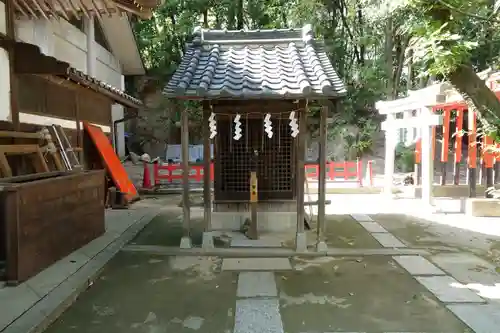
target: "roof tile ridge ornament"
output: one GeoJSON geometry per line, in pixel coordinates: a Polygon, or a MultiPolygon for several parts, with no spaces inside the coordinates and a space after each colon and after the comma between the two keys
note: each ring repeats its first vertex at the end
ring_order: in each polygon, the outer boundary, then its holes
{"type": "Polygon", "coordinates": [[[188,64],[183,76],[179,81],[178,85],[174,89],[177,94],[181,94],[185,92],[188,88],[193,78],[200,59],[201,52],[201,48],[196,48],[188,64]]]}
{"type": "Polygon", "coordinates": [[[204,31],[202,27],[200,26],[198,26],[194,28],[193,33],[193,39],[192,44],[196,46],[199,46],[203,44],[204,38],[204,31]]]}
{"type": "Polygon", "coordinates": [[[211,48],[209,57],[206,65],[202,75],[200,81],[199,85],[197,89],[197,96],[203,96],[207,93],[213,79],[219,59],[220,53],[220,48],[218,44],[216,44],[211,48]]]}
{"type": "Polygon", "coordinates": [[[311,24],[306,24],[302,29],[302,38],[305,44],[305,50],[310,64],[313,68],[314,72],[317,76],[320,83],[320,87],[323,94],[328,95],[332,93],[333,89],[332,84],[325,72],[314,47],[314,34],[313,29],[311,24]]]}
{"type": "Polygon", "coordinates": [[[300,88],[303,94],[311,94],[312,90],[312,87],[308,78],[305,72],[305,68],[303,64],[295,43],[291,42],[288,46],[290,52],[292,63],[293,69],[296,74],[296,77],[300,88]]]}

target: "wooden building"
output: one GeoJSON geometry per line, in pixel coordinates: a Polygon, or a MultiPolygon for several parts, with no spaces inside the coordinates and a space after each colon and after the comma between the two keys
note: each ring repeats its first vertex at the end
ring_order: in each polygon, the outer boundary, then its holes
{"type": "Polygon", "coordinates": [[[129,14],[148,16],[151,12],[146,8],[142,9],[136,1],[122,0],[117,1],[83,0],[77,3],[57,0],[30,1],[0,0],[0,130],[2,134],[0,138],[1,189],[0,194],[0,268],[0,278],[11,284],[23,282],[103,233],[105,228],[105,203],[105,170],[84,171],[58,168],[50,170],[48,160],[60,152],[48,145],[40,146],[43,138],[37,133],[28,133],[53,124],[62,126],[73,142],[73,146],[83,147],[81,121],[85,120],[111,132],[114,112],[123,107],[142,109],[142,102],[123,92],[123,69],[106,78],[120,78],[115,86],[98,77],[107,72],[113,59],[111,52],[104,52],[102,46],[97,47],[99,35],[94,28],[97,21],[101,27],[106,25],[113,17],[120,18],[114,23],[118,24],[129,14]],[[59,29],[58,34],[75,34],[74,38],[54,34],[56,27],[70,27],[71,23],[84,17],[86,34],[72,29],[59,29]],[[28,145],[23,142],[28,139],[32,142],[28,145]]]}
{"type": "Polygon", "coordinates": [[[139,109],[143,107],[140,101],[124,93],[124,76],[129,75],[144,75],[144,68],[131,27],[132,16],[149,17],[155,2],[141,4],[130,1],[82,1],[72,5],[65,1],[0,1],[0,129],[12,128],[30,130],[51,124],[62,125],[75,145],[78,141],[76,133],[79,126],[78,120],[85,120],[100,126],[114,141],[121,155],[125,152],[123,123],[119,124],[114,134],[113,122],[123,118],[125,108],[139,109]]]}
{"type": "MultiPolygon", "coordinates": [[[[209,175],[210,135],[215,141],[213,214],[210,193],[210,178],[205,176],[205,215],[207,232],[213,229],[237,229],[250,214],[250,206],[256,206],[258,226],[261,230],[277,230],[297,226],[297,248],[303,249],[305,242],[303,230],[304,218],[304,164],[306,127],[308,110],[308,104],[315,100],[321,100],[323,104],[321,120],[323,145],[320,156],[321,162],[320,211],[324,216],[326,141],[326,119],[329,108],[335,107],[338,101],[347,91],[336,73],[321,41],[315,39],[311,26],[307,25],[301,29],[242,31],[218,31],[197,29],[181,63],[163,93],[170,98],[203,100],[204,106],[203,122],[205,154],[205,174],[209,175]],[[257,195],[252,194],[250,181],[252,171],[256,176],[258,185],[257,195]],[[291,124],[292,118],[297,127],[291,124]]],[[[183,162],[187,171],[188,114],[182,112],[183,162]]],[[[189,207],[185,208],[186,237],[189,235],[189,207]]],[[[211,243],[208,235],[204,241],[211,243]]],[[[188,239],[182,245],[190,244],[188,239]]],[[[186,199],[188,190],[185,186],[186,199]]]]}

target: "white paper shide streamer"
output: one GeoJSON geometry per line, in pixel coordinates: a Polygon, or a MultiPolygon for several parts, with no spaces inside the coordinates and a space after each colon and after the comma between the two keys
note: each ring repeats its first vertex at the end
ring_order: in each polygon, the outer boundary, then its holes
{"type": "Polygon", "coordinates": [[[217,127],[215,118],[215,114],[212,112],[209,118],[210,137],[210,139],[213,139],[217,134],[217,127]]]}
{"type": "Polygon", "coordinates": [[[238,114],[237,114],[234,119],[234,134],[233,139],[237,141],[241,139],[242,136],[241,131],[242,133],[240,118],[242,117],[238,114]]]}
{"type": "Polygon", "coordinates": [[[289,120],[290,120],[289,124],[291,131],[291,136],[295,138],[298,134],[299,133],[299,129],[298,125],[297,120],[295,117],[295,111],[292,111],[289,116],[289,120]]]}
{"type": "Polygon", "coordinates": [[[264,119],[264,127],[265,131],[267,134],[268,138],[272,138],[273,134],[272,124],[271,119],[270,121],[271,115],[267,113],[264,119]]]}

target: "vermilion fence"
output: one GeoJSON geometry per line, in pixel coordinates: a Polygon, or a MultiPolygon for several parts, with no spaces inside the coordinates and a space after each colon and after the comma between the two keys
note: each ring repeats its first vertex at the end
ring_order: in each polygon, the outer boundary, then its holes
{"type": "MultiPolygon", "coordinates": [[[[328,181],[350,181],[357,182],[359,186],[363,186],[363,168],[361,160],[355,161],[333,162],[327,162],[326,177],[328,181]]],[[[175,181],[182,181],[182,164],[163,164],[155,163],[153,167],[154,181],[155,185],[160,185],[164,181],[171,183],[175,181]]],[[[204,168],[202,164],[191,164],[189,179],[194,181],[201,182],[203,179],[203,170],[204,168]]],[[[317,179],[319,174],[319,164],[306,163],[305,167],[306,177],[309,179],[317,179]]],[[[367,162],[367,170],[369,186],[373,185],[372,161],[367,162]]],[[[210,169],[210,179],[214,181],[214,175],[213,162],[210,169]]]]}
{"type": "MultiPolygon", "coordinates": [[[[433,107],[433,112],[441,112],[443,116],[443,125],[440,127],[442,140],[441,150],[437,152],[436,143],[438,141],[436,127],[432,131],[432,144],[431,149],[432,159],[441,164],[441,185],[447,185],[451,179],[453,184],[458,185],[463,181],[461,168],[467,169],[467,174],[472,169],[479,169],[479,175],[475,177],[477,179],[467,179],[464,181],[469,182],[473,181],[482,184],[486,179],[486,173],[488,169],[494,172],[494,184],[500,183],[500,154],[493,148],[493,138],[478,134],[476,114],[472,112],[468,112],[467,106],[463,103],[453,103],[440,105],[433,107]],[[453,174],[451,178],[447,176],[448,164],[453,162],[453,174]],[[450,161],[449,152],[453,152],[452,161],[450,161]],[[462,165],[463,160],[467,165],[462,165]]],[[[416,141],[415,154],[415,162],[420,169],[422,147],[421,138],[416,141]]],[[[420,172],[418,172],[417,183],[420,184],[420,172]]],[[[500,143],[495,146],[500,150],[500,143]]],[[[500,92],[496,92],[497,95],[500,99],[500,92]]]]}

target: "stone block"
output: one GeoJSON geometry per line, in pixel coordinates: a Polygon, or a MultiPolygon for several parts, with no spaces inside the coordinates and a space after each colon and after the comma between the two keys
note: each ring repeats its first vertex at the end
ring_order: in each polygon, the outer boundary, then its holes
{"type": "Polygon", "coordinates": [[[277,297],[277,288],[274,273],[270,272],[243,272],[239,273],[238,282],[237,293],[237,297],[245,298],[254,297],[277,297]]]}
{"type": "Polygon", "coordinates": [[[388,231],[379,224],[376,222],[359,222],[359,224],[369,232],[374,233],[387,233],[388,231]]]}
{"type": "Polygon", "coordinates": [[[231,242],[231,247],[246,248],[256,247],[261,248],[266,248],[272,247],[270,248],[282,247],[282,244],[280,240],[276,239],[260,239],[256,240],[248,239],[232,239],[231,242]]]}
{"type": "Polygon", "coordinates": [[[479,217],[500,217],[500,199],[480,198],[468,198],[466,201],[465,211],[466,215],[470,216],[479,217]]]}
{"type": "Polygon", "coordinates": [[[398,248],[405,247],[407,246],[390,233],[372,233],[371,235],[384,247],[393,248],[398,248]]]}
{"type": "Polygon", "coordinates": [[[484,303],[484,300],[473,291],[468,289],[456,280],[449,276],[433,276],[429,277],[416,277],[416,279],[432,293],[442,302],[447,303],[484,303]]]}
{"type": "Polygon", "coordinates": [[[368,215],[364,214],[351,214],[351,217],[355,219],[356,221],[361,222],[370,222],[374,220],[368,215]]]}
{"type": "Polygon", "coordinates": [[[222,265],[222,271],[278,271],[291,270],[292,268],[290,262],[288,258],[224,258],[222,265]]]}
{"type": "Polygon", "coordinates": [[[279,309],[279,303],[278,299],[240,299],[242,300],[237,300],[236,305],[235,324],[233,332],[236,333],[262,332],[263,333],[284,333],[283,326],[279,309]]]}
{"type": "MultiPolygon", "coordinates": [[[[258,212],[257,215],[258,230],[261,232],[286,231],[295,230],[297,221],[297,216],[296,212],[258,212]]],[[[215,230],[227,230],[236,231],[240,229],[246,219],[250,217],[250,212],[213,212],[211,217],[212,229],[215,230]]]]}
{"type": "Polygon", "coordinates": [[[454,304],[447,306],[449,310],[472,329],[476,333],[495,333],[499,331],[500,323],[500,305],[496,304],[454,304]]]}
{"type": "Polygon", "coordinates": [[[412,275],[446,275],[443,271],[426,259],[420,256],[394,256],[393,259],[407,271],[412,275]]]}

